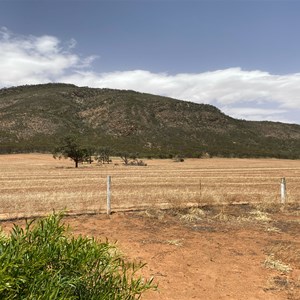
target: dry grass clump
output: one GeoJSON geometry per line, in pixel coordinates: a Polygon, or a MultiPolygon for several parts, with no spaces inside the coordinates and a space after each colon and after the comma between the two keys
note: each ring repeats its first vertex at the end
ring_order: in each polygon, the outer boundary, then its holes
{"type": "Polygon", "coordinates": [[[176,246],[181,247],[183,244],[183,239],[175,239],[173,240],[167,240],[167,244],[176,246]]]}
{"type": "Polygon", "coordinates": [[[268,213],[260,211],[261,210],[253,210],[250,214],[255,220],[263,222],[267,222],[271,221],[271,218],[270,218],[268,213]]]}
{"type": "Polygon", "coordinates": [[[262,212],[271,213],[276,213],[284,210],[285,208],[285,206],[279,203],[276,203],[276,201],[262,201],[262,202],[255,205],[256,209],[262,212]]]}
{"type": "Polygon", "coordinates": [[[290,242],[282,241],[277,241],[270,245],[267,249],[267,253],[271,254],[278,260],[284,261],[292,265],[299,266],[300,266],[300,251],[299,244],[290,242]]]}
{"type": "Polygon", "coordinates": [[[186,222],[193,222],[201,220],[205,218],[206,216],[206,212],[203,210],[199,208],[195,207],[191,208],[190,207],[186,213],[184,213],[180,214],[179,219],[186,222]]]}
{"type": "Polygon", "coordinates": [[[226,206],[224,205],[222,205],[218,214],[217,214],[212,218],[219,220],[219,221],[223,221],[236,220],[237,219],[236,216],[235,216],[228,211],[226,210],[226,206]]]}
{"type": "Polygon", "coordinates": [[[287,290],[290,296],[289,299],[299,299],[300,277],[296,278],[292,275],[295,273],[288,274],[293,271],[297,272],[299,268],[300,262],[300,254],[299,243],[291,241],[278,240],[280,241],[273,241],[270,246],[266,250],[267,255],[263,265],[268,269],[272,269],[280,272],[280,275],[275,276],[271,277],[268,282],[268,286],[267,290],[280,290],[284,289],[287,290]]]}
{"type": "Polygon", "coordinates": [[[277,276],[271,277],[268,281],[268,288],[265,289],[267,290],[282,290],[287,289],[290,287],[291,283],[288,279],[286,275],[282,275],[284,276],[277,276]]]}
{"type": "Polygon", "coordinates": [[[146,215],[149,218],[161,220],[165,217],[166,212],[164,210],[156,209],[149,209],[147,210],[143,212],[142,211],[142,215],[146,215]]]}
{"type": "Polygon", "coordinates": [[[275,255],[273,253],[269,255],[264,262],[264,265],[265,267],[270,269],[274,269],[280,272],[287,273],[291,271],[292,271],[292,269],[289,265],[284,263],[280,260],[275,259],[275,255]]]}
{"type": "Polygon", "coordinates": [[[282,231],[278,228],[274,226],[270,225],[268,226],[267,226],[265,230],[268,232],[281,233],[282,231]]]}

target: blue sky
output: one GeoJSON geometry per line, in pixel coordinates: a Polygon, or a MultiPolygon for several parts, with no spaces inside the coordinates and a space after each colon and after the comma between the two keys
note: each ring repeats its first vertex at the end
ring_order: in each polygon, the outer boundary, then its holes
{"type": "Polygon", "coordinates": [[[105,87],[135,90],[174,97],[199,103],[208,103],[216,106],[226,113],[234,117],[253,120],[271,120],[300,124],[300,1],[279,0],[271,1],[221,0],[217,1],[185,0],[141,0],[137,1],[117,0],[106,1],[96,0],[73,1],[43,0],[32,1],[26,0],[0,0],[0,87],[48,82],[70,82],[80,86],[105,87]]]}

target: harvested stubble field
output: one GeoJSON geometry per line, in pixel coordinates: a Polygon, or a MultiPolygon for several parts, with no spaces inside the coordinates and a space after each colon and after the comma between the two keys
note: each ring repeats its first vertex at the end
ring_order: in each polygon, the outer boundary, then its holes
{"type": "MultiPolygon", "coordinates": [[[[110,166],[85,165],[76,170],[71,162],[66,160],[58,161],[47,155],[31,155],[6,155],[0,156],[1,183],[0,192],[2,215],[1,227],[6,231],[11,230],[13,222],[3,220],[19,216],[41,215],[51,211],[63,209],[74,213],[105,212],[106,192],[106,175],[112,175],[112,195],[113,211],[120,211],[108,217],[104,214],[71,216],[65,218],[75,233],[118,242],[119,247],[130,260],[141,260],[147,264],[143,271],[144,276],[153,276],[158,284],[158,291],[147,292],[142,299],[148,300],[233,299],[243,300],[254,299],[300,299],[300,161],[265,159],[254,160],[244,159],[189,159],[182,163],[176,163],[170,160],[149,160],[147,167],[125,167],[116,159],[110,166]],[[287,181],[288,204],[280,206],[280,177],[285,177],[287,181]],[[199,204],[201,208],[177,208],[187,204],[199,204]],[[131,208],[147,208],[141,211],[119,212],[131,208]],[[159,207],[170,207],[170,210],[160,210],[159,207]]],[[[15,221],[20,224],[24,224],[23,220],[15,221]]]]}
{"type": "Polygon", "coordinates": [[[107,175],[112,175],[112,211],[136,209],[142,209],[151,207],[164,208],[192,205],[219,204],[248,202],[252,203],[261,202],[280,202],[280,181],[283,176],[287,181],[288,202],[300,202],[300,161],[267,159],[188,159],[184,162],[175,162],[171,160],[147,160],[147,167],[135,166],[124,166],[118,158],[114,159],[112,164],[106,165],[82,165],[76,170],[71,160],[54,160],[51,155],[34,154],[24,155],[0,155],[0,192],[1,218],[26,217],[40,215],[56,210],[65,210],[71,213],[90,213],[105,212],[106,206],[106,181],[107,175]]]}

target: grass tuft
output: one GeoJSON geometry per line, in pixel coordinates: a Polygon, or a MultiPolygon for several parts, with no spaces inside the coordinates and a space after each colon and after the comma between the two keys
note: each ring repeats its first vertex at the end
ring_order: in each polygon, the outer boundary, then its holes
{"type": "Polygon", "coordinates": [[[206,216],[206,214],[203,210],[199,208],[193,207],[188,209],[187,213],[181,214],[180,216],[180,220],[188,222],[192,222],[196,221],[201,220],[206,216]]]}
{"type": "Polygon", "coordinates": [[[288,265],[279,260],[276,260],[274,256],[274,254],[270,254],[266,259],[264,262],[264,266],[267,268],[274,269],[281,272],[286,273],[290,272],[293,269],[288,265]]]}
{"type": "Polygon", "coordinates": [[[167,240],[167,244],[172,245],[178,246],[182,246],[183,244],[183,239],[176,239],[172,240],[167,240]]]}
{"type": "Polygon", "coordinates": [[[260,211],[261,210],[253,210],[253,211],[249,213],[252,215],[255,220],[263,222],[267,222],[271,221],[271,218],[270,218],[268,213],[260,211]]]}

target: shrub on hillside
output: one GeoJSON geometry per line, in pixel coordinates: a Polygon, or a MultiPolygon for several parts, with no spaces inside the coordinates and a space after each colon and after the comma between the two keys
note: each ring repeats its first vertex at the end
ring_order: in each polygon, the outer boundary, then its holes
{"type": "Polygon", "coordinates": [[[69,234],[65,225],[61,223],[62,215],[53,214],[34,223],[27,223],[24,230],[15,224],[10,236],[0,235],[0,299],[100,299],[139,299],[144,291],[153,287],[152,280],[146,281],[136,275],[136,271],[143,266],[125,262],[115,247],[107,242],[98,242],[93,239],[80,236],[75,238],[69,234]]]}

